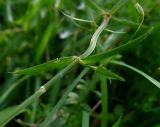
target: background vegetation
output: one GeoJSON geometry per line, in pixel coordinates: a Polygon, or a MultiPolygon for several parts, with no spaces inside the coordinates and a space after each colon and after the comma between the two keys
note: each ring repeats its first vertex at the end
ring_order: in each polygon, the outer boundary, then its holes
{"type": "Polygon", "coordinates": [[[28,126],[33,127],[39,126],[48,127],[109,127],[160,127],[160,89],[154,85],[160,86],[157,81],[148,76],[149,75],[160,81],[160,46],[159,42],[160,38],[160,13],[159,8],[160,4],[160,0],[105,0],[96,0],[92,1],[88,0],[13,0],[0,0],[0,126],[17,127],[17,126],[26,127],[28,126]],[[100,54],[104,52],[113,51],[113,53],[102,60],[99,56],[92,60],[86,58],[82,59],[81,64],[77,64],[71,68],[68,72],[63,75],[61,71],[64,67],[71,63],[75,57],[67,57],[70,56],[80,56],[87,48],[94,33],[104,18],[102,12],[115,12],[111,17],[108,25],[98,39],[96,48],[91,55],[100,54]],[[121,45],[125,44],[130,40],[136,39],[137,46],[132,45],[128,45],[121,50],[115,51],[111,50],[121,45]],[[116,63],[115,60],[124,62],[148,74],[147,76],[141,73],[139,74],[135,72],[136,70],[121,63],[116,63]],[[21,70],[23,69],[47,62],[54,59],[56,60],[36,68],[30,68],[30,70],[21,70]],[[137,1],[142,6],[145,16],[143,24],[139,24],[142,20],[143,16],[141,8],[136,8],[137,1]],[[41,86],[50,80],[47,91],[41,86]],[[153,25],[154,28],[149,37],[147,32],[153,25]],[[53,83],[53,77],[58,73],[60,73],[53,83]],[[139,25],[141,26],[138,32],[133,36],[139,25]],[[27,100],[33,93],[34,96],[27,100]],[[89,63],[84,65],[85,61],[89,63]],[[128,50],[129,46],[133,47],[128,50]],[[39,92],[36,91],[40,88],[39,92]]]}

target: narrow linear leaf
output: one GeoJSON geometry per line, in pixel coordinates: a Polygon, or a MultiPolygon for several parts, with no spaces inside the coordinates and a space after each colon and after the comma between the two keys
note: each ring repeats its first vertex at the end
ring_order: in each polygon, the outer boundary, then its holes
{"type": "Polygon", "coordinates": [[[101,92],[102,94],[101,99],[102,103],[101,108],[102,108],[101,115],[101,127],[107,127],[108,119],[108,88],[106,80],[104,76],[99,77],[101,78],[101,92]]]}
{"type": "Polygon", "coordinates": [[[120,125],[120,124],[122,117],[122,113],[117,121],[112,127],[119,127],[120,125]]]}
{"type": "Polygon", "coordinates": [[[160,88],[160,82],[159,82],[147,74],[140,70],[136,68],[121,61],[112,61],[113,64],[115,64],[123,66],[128,68],[136,72],[144,77],[152,83],[159,88],[160,88]]]}
{"type": "MultiPolygon", "coordinates": [[[[8,124],[8,120],[9,122],[12,118],[11,119],[10,115],[12,112],[16,112],[14,111],[16,110],[18,106],[14,106],[10,107],[1,111],[0,112],[0,127],[3,127],[7,122],[8,124]]],[[[23,110],[19,112],[21,112],[21,113],[25,110],[23,110]]]]}
{"type": "Polygon", "coordinates": [[[62,70],[56,75],[46,83],[40,87],[37,91],[25,100],[20,104],[11,112],[7,115],[3,122],[3,126],[4,125],[18,115],[27,107],[31,104],[39,97],[45,93],[46,91],[47,90],[54,85],[54,83],[65,75],[77,62],[77,60],[74,60],[74,61],[62,70]],[[5,124],[4,122],[5,120],[5,124]]]}
{"type": "Polygon", "coordinates": [[[120,34],[125,34],[127,32],[120,31],[116,31],[108,29],[105,29],[105,31],[107,31],[111,33],[120,34]]]}
{"type": "Polygon", "coordinates": [[[19,20],[17,22],[18,24],[22,24],[23,25],[25,30],[27,30],[30,26],[33,19],[34,18],[37,16],[40,11],[40,9],[42,6],[43,5],[41,0],[36,0],[33,4],[33,1],[29,1],[29,5],[25,15],[19,20]]]}
{"type": "Polygon", "coordinates": [[[93,23],[95,21],[89,20],[88,20],[77,18],[67,14],[63,11],[61,11],[63,15],[64,15],[72,20],[80,21],[80,22],[93,23]]]}
{"type": "Polygon", "coordinates": [[[138,2],[135,6],[137,10],[141,16],[141,21],[138,27],[133,35],[130,40],[132,40],[135,36],[142,26],[144,19],[144,11],[140,4],[138,2]]]}
{"type": "Polygon", "coordinates": [[[91,0],[84,0],[84,1],[86,4],[88,6],[94,10],[100,12],[100,13],[103,12],[103,9],[102,9],[95,3],[91,0]]]}
{"type": "Polygon", "coordinates": [[[89,113],[85,111],[82,111],[82,127],[89,127],[89,113]]]}
{"type": "Polygon", "coordinates": [[[70,92],[75,88],[78,83],[79,83],[80,79],[82,79],[82,77],[86,75],[86,74],[89,70],[89,68],[85,68],[73,82],[73,83],[66,88],[66,90],[63,95],[56,104],[51,111],[46,117],[45,119],[40,126],[41,127],[46,127],[50,125],[50,124],[53,120],[52,116],[61,109],[67,98],[70,92]]]}
{"type": "Polygon", "coordinates": [[[119,0],[112,8],[110,11],[111,14],[114,14],[116,12],[124,5],[129,1],[127,0],[119,0]]]}
{"type": "Polygon", "coordinates": [[[75,57],[73,56],[69,57],[65,57],[61,58],[58,59],[58,58],[47,62],[42,64],[40,64],[36,66],[31,67],[17,71],[11,73],[15,74],[33,74],[38,73],[49,70],[56,68],[59,68],[67,65],[74,61],[75,57]]]}
{"type": "MultiPolygon", "coordinates": [[[[124,18],[118,18],[114,16],[112,16],[111,19],[115,21],[126,25],[133,26],[139,26],[139,23],[134,22],[130,20],[128,20],[124,18]]],[[[142,23],[142,28],[148,28],[148,26],[143,24],[142,23]]]]}
{"type": "Polygon", "coordinates": [[[116,79],[122,81],[124,81],[124,78],[109,70],[102,66],[97,66],[99,67],[94,66],[91,66],[91,68],[100,74],[105,76],[110,79],[116,79]]]}
{"type": "Polygon", "coordinates": [[[52,31],[57,27],[52,23],[50,23],[46,29],[43,36],[41,41],[37,48],[36,53],[35,61],[37,61],[35,62],[39,61],[47,45],[52,34],[52,31]]]}
{"type": "Polygon", "coordinates": [[[135,39],[128,42],[127,43],[115,48],[103,53],[91,56],[81,59],[81,63],[83,64],[87,64],[94,63],[98,62],[111,56],[125,51],[128,49],[133,47],[137,45],[149,35],[150,35],[153,29],[153,28],[154,27],[150,28],[147,32],[140,36],[135,39]]]}
{"type": "Polygon", "coordinates": [[[0,106],[4,103],[6,102],[7,98],[14,90],[14,89],[18,87],[21,83],[22,82],[30,76],[25,76],[23,77],[14,83],[1,95],[0,100],[0,106]]]}

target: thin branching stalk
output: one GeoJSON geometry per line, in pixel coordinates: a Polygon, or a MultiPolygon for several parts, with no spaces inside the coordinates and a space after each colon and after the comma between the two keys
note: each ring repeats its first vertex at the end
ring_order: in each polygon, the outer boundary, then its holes
{"type": "Polygon", "coordinates": [[[97,41],[101,33],[105,28],[108,24],[110,17],[111,16],[105,16],[101,24],[93,35],[91,39],[90,45],[89,46],[87,50],[79,57],[75,57],[75,60],[61,71],[45,84],[38,89],[40,90],[38,90],[31,96],[19,105],[14,111],[14,112],[11,113],[8,118],[7,121],[4,121],[6,122],[1,124],[4,125],[9,121],[19,114],[28,106],[32,103],[39,97],[45,93],[50,87],[52,87],[57,80],[60,79],[70,70],[78,63],[80,63],[81,58],[85,58],[91,54],[94,50],[96,46],[97,41]]]}
{"type": "Polygon", "coordinates": [[[135,32],[132,36],[130,40],[132,40],[140,29],[141,28],[144,21],[144,15],[145,17],[144,11],[142,7],[138,2],[137,4],[136,2],[135,7],[140,15],[141,15],[141,21],[139,25],[138,26],[138,27],[135,32]]]}

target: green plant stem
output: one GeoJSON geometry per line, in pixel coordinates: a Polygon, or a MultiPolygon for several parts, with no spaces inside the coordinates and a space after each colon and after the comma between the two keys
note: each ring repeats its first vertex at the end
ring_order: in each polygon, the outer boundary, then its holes
{"type": "Polygon", "coordinates": [[[82,111],[82,117],[83,115],[82,122],[82,127],[89,127],[89,120],[90,122],[89,117],[89,113],[85,111],[82,111]]]}
{"type": "Polygon", "coordinates": [[[83,69],[83,70],[79,75],[69,87],[68,85],[68,87],[64,93],[64,94],[61,98],[53,108],[46,118],[42,124],[42,125],[39,126],[41,127],[46,127],[51,123],[53,119],[52,119],[54,114],[57,112],[58,112],[65,102],[66,99],[70,91],[71,92],[72,91],[80,80],[89,70],[89,68],[87,68],[83,69]]]}
{"type": "Polygon", "coordinates": [[[37,90],[34,94],[24,101],[19,105],[18,106],[12,113],[11,111],[11,113],[4,124],[1,125],[3,126],[12,119],[16,116],[20,114],[22,110],[23,110],[37,99],[47,91],[50,87],[54,85],[54,82],[63,77],[72,67],[78,63],[79,59],[80,58],[76,58],[73,62],[66,67],[55,76],[45,84],[42,86],[41,86],[39,90],[37,90]]]}
{"type": "Polygon", "coordinates": [[[79,58],[75,58],[75,60],[70,64],[66,67],[60,72],[49,81],[44,85],[45,89],[48,90],[52,85],[53,87],[53,82],[57,81],[57,79],[59,79],[63,77],[73,66],[79,62],[79,58]]]}
{"type": "Polygon", "coordinates": [[[102,106],[101,121],[101,127],[107,127],[108,115],[108,92],[106,78],[102,76],[101,79],[101,88],[102,98],[101,96],[102,102],[102,106]]]}
{"type": "MultiPolygon", "coordinates": [[[[54,85],[53,83],[64,76],[73,66],[80,62],[80,58],[85,58],[91,54],[94,50],[95,49],[98,38],[99,37],[101,33],[105,28],[108,24],[110,17],[111,16],[105,16],[101,24],[95,32],[92,37],[91,40],[90,44],[88,48],[80,57],[76,57],[75,60],[61,71],[45,84],[44,85],[40,87],[41,88],[34,93],[34,94],[24,101],[19,105],[18,106],[8,117],[4,124],[1,125],[5,125],[7,120],[7,122],[9,121],[19,114],[20,114],[22,110],[23,110],[37,99],[42,95],[51,87],[54,85]]],[[[53,113],[54,112],[57,110],[53,109],[53,113]]]]}
{"type": "MultiPolygon", "coordinates": [[[[33,103],[33,107],[32,112],[33,112],[31,116],[31,123],[34,123],[35,122],[37,109],[39,102],[39,98],[35,99],[35,102],[33,103]]],[[[36,83],[35,90],[36,92],[39,87],[40,87],[41,83],[41,79],[42,78],[38,77],[36,79],[36,83]]]]}
{"type": "Polygon", "coordinates": [[[110,17],[109,16],[105,16],[101,24],[97,29],[93,35],[91,39],[90,44],[88,48],[80,57],[81,58],[85,58],[91,54],[94,50],[96,46],[97,41],[99,37],[102,32],[106,27],[108,24],[110,17]]]}
{"type": "Polygon", "coordinates": [[[135,32],[132,36],[130,40],[132,40],[140,29],[141,28],[144,21],[144,13],[143,9],[140,5],[140,4],[137,3],[136,6],[137,10],[140,14],[142,17],[140,24],[139,23],[138,27],[135,32]]]}

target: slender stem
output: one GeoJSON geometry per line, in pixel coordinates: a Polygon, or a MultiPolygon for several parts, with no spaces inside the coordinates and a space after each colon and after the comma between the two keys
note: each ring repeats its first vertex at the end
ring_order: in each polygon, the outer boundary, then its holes
{"type": "MultiPolygon", "coordinates": [[[[19,105],[17,107],[14,111],[10,113],[10,114],[4,124],[3,122],[2,125],[6,125],[5,124],[16,116],[20,114],[23,110],[37,99],[46,92],[49,88],[53,86],[55,82],[56,81],[61,78],[74,66],[78,63],[79,63],[80,59],[80,58],[84,58],[90,55],[94,50],[95,49],[98,38],[99,37],[101,33],[105,28],[108,24],[110,17],[111,16],[105,16],[101,24],[95,32],[92,37],[91,40],[90,44],[88,48],[80,57],[76,57],[75,60],[61,71],[45,84],[44,85],[40,87],[41,88],[34,93],[34,94],[24,101],[19,105]]],[[[57,110],[53,109],[53,113],[54,112],[57,110]]],[[[64,102],[65,101],[64,98],[62,98],[64,102]]],[[[73,85],[72,87],[74,87],[73,85]]],[[[71,89],[70,87],[69,89],[71,89]]]]}
{"type": "MultiPolygon", "coordinates": [[[[39,98],[35,99],[35,100],[32,107],[32,112],[31,119],[31,123],[34,123],[35,121],[37,111],[39,102],[39,98]]],[[[41,79],[42,78],[38,77],[36,79],[35,91],[37,91],[39,88],[41,84],[41,79]]]]}
{"type": "Polygon", "coordinates": [[[74,65],[78,63],[78,59],[76,57],[75,61],[74,61],[66,67],[56,75],[50,80],[45,84],[43,85],[47,91],[50,87],[54,86],[53,85],[53,82],[57,81],[57,79],[59,79],[63,77],[74,65]]]}
{"type": "Polygon", "coordinates": [[[76,58],[71,64],[66,67],[55,76],[45,84],[38,89],[34,94],[24,101],[19,105],[18,106],[14,111],[10,113],[10,116],[6,119],[8,120],[4,122],[6,123],[1,124],[4,126],[5,124],[16,116],[20,114],[23,110],[37,99],[47,91],[45,90],[47,90],[52,86],[54,85],[54,82],[63,77],[72,67],[78,63],[79,59],[80,58],[76,58]]]}
{"type": "Polygon", "coordinates": [[[105,16],[101,24],[98,28],[93,35],[91,39],[90,44],[88,48],[80,57],[80,58],[84,58],[90,55],[94,50],[96,46],[97,41],[99,37],[102,32],[106,27],[108,24],[110,17],[109,16],[105,16]]]}
{"type": "Polygon", "coordinates": [[[89,113],[85,111],[82,111],[82,117],[83,115],[82,120],[82,126],[80,127],[89,127],[89,122],[90,120],[89,113]]]}
{"type": "Polygon", "coordinates": [[[140,24],[139,23],[138,27],[135,32],[132,36],[130,40],[132,40],[140,29],[141,28],[144,21],[144,13],[143,9],[139,3],[138,3],[135,5],[137,10],[140,14],[142,17],[140,24]]]}
{"type": "Polygon", "coordinates": [[[101,79],[101,86],[102,100],[102,106],[101,121],[101,127],[107,127],[108,117],[108,92],[107,85],[105,77],[102,76],[101,79]]]}
{"type": "Polygon", "coordinates": [[[61,98],[53,108],[44,121],[40,126],[41,127],[45,127],[49,125],[53,120],[54,119],[52,119],[54,114],[60,110],[60,109],[63,105],[65,101],[68,96],[69,92],[71,92],[75,87],[80,80],[89,70],[89,68],[85,68],[74,81],[71,85],[67,87],[66,91],[65,91],[63,96],[61,98]]]}

